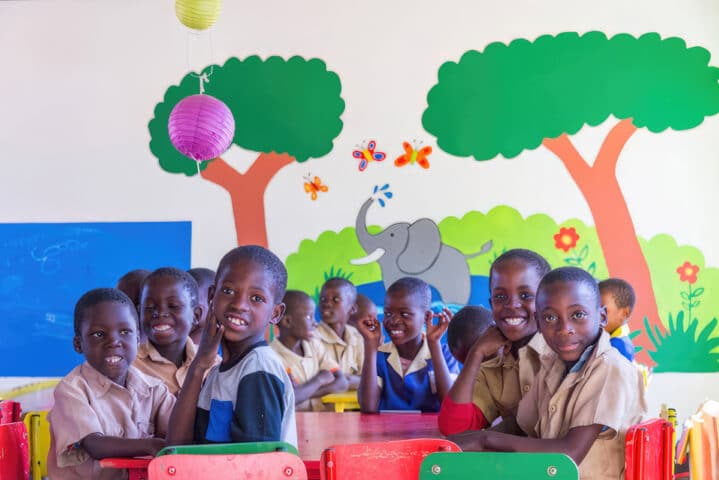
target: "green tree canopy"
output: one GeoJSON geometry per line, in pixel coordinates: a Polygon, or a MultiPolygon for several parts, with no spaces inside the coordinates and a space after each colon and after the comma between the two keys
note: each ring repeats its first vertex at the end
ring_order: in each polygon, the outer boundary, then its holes
{"type": "Polygon", "coordinates": [[[448,61],[439,69],[438,82],[428,93],[428,106],[423,115],[423,127],[437,138],[438,145],[445,151],[456,156],[472,156],[479,160],[491,159],[500,154],[508,158],[516,157],[525,149],[536,149],[545,138],[555,138],[563,134],[574,134],[586,124],[592,126],[601,125],[611,114],[620,119],[632,118],[635,126],[659,133],[667,128],[682,130],[698,126],[705,117],[719,113],[719,68],[709,66],[710,53],[702,47],[688,47],[680,37],[663,39],[654,32],[636,38],[628,34],[620,34],[608,39],[603,32],[590,32],[583,35],[567,31],[556,36],[543,35],[533,42],[523,39],[514,40],[509,44],[491,43],[481,52],[468,50],[457,63],[448,61]]]}
{"type": "MultiPolygon", "coordinates": [[[[287,60],[276,56],[263,60],[255,55],[242,60],[232,57],[222,66],[214,65],[203,69],[209,81],[205,83],[205,92],[223,101],[232,111],[236,126],[234,143],[245,149],[262,153],[276,152],[288,154],[300,162],[325,155],[331,151],[334,141],[344,126],[340,117],[346,105],[341,97],[341,83],[337,74],[327,70],[325,63],[318,59],[306,59],[296,56],[287,60]]],[[[170,143],[167,124],[171,110],[181,99],[200,92],[198,74],[190,73],[183,78],[179,85],[168,88],[163,101],[156,106],[149,128],[151,136],[150,149],[158,159],[162,168],[171,173],[183,173],[189,176],[197,173],[196,163],[180,154],[170,143]]],[[[207,162],[203,162],[202,168],[206,168],[207,162]]]]}

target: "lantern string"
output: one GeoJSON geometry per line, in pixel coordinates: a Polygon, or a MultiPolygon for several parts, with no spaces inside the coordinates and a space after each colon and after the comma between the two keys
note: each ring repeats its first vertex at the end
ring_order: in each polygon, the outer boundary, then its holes
{"type": "Polygon", "coordinates": [[[209,77],[211,77],[214,72],[214,52],[211,32],[207,32],[207,37],[209,41],[210,62],[210,67],[208,72],[200,72],[200,74],[193,72],[190,63],[190,36],[193,35],[198,36],[202,35],[201,33],[190,29],[189,28],[186,37],[186,61],[187,69],[191,75],[199,79],[200,85],[200,94],[204,94],[204,82],[210,83],[209,77]]]}

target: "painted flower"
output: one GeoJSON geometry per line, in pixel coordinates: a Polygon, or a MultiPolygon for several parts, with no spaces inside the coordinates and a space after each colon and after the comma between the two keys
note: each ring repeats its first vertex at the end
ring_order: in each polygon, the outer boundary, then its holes
{"type": "Polygon", "coordinates": [[[684,264],[677,268],[676,270],[680,277],[680,282],[686,282],[690,284],[694,284],[697,280],[697,276],[699,269],[698,265],[692,265],[689,261],[685,261],[684,264]]]}
{"type": "Polygon", "coordinates": [[[574,227],[569,228],[561,227],[559,232],[553,236],[555,243],[555,248],[560,249],[566,252],[575,247],[580,237],[577,233],[574,227]]]}

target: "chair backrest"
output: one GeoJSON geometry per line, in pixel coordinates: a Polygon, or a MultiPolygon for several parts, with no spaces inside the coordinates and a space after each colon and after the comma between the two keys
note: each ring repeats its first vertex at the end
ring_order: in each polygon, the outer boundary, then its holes
{"type": "Polygon", "coordinates": [[[20,422],[8,423],[0,424],[0,451],[1,455],[0,464],[0,479],[27,479],[29,475],[29,462],[28,439],[27,430],[24,423],[20,422]]]}
{"type": "Polygon", "coordinates": [[[218,455],[194,455],[188,454],[166,455],[154,458],[150,463],[148,470],[149,480],[195,480],[209,478],[216,480],[232,480],[248,478],[255,480],[307,480],[307,473],[300,457],[289,452],[270,452],[265,453],[218,455]]]}
{"type": "Polygon", "coordinates": [[[298,451],[296,447],[286,442],[273,441],[259,442],[237,443],[215,444],[191,445],[172,446],[163,448],[156,456],[183,454],[209,455],[216,454],[246,454],[257,453],[280,452],[287,452],[293,454],[298,455],[298,451]]]}
{"type": "Polygon", "coordinates": [[[674,471],[673,466],[673,427],[668,421],[661,419],[653,419],[631,426],[627,432],[625,442],[625,480],[642,480],[646,479],[661,480],[672,480],[674,471]]]}
{"type": "Polygon", "coordinates": [[[0,403],[0,424],[19,422],[21,419],[21,408],[20,403],[10,400],[2,400],[0,403]]]}
{"type": "Polygon", "coordinates": [[[47,469],[47,459],[50,447],[50,425],[47,419],[48,411],[30,411],[25,414],[23,418],[29,437],[30,473],[31,480],[40,480],[48,476],[47,469]]]}
{"type": "Polygon", "coordinates": [[[572,459],[563,454],[555,453],[511,453],[489,452],[471,452],[451,453],[441,452],[429,455],[422,461],[418,479],[423,480],[463,480],[471,478],[480,478],[510,480],[523,480],[527,479],[538,480],[579,480],[578,468],[572,459]]]}
{"type": "Polygon", "coordinates": [[[336,445],[324,450],[321,457],[320,473],[323,480],[351,480],[363,478],[374,480],[381,478],[396,480],[416,480],[423,459],[428,455],[435,452],[459,452],[460,448],[452,442],[442,439],[433,438],[431,439],[417,439],[358,444],[336,445]]]}

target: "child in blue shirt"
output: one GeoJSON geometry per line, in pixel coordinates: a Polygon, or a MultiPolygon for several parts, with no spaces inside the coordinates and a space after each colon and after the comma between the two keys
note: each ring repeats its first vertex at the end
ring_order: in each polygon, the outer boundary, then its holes
{"type": "Polygon", "coordinates": [[[599,282],[599,288],[601,296],[601,304],[605,307],[607,315],[607,323],[604,329],[611,335],[610,344],[622,354],[626,358],[630,361],[634,361],[635,351],[634,346],[629,337],[629,329],[627,323],[633,309],[635,302],[635,293],[633,288],[629,283],[622,279],[616,278],[610,278],[599,282]]]}
{"type": "Polygon", "coordinates": [[[430,310],[431,294],[429,285],[420,279],[405,277],[392,284],[386,292],[384,310],[384,327],[392,341],[379,346],[382,330],[376,318],[368,317],[360,321],[358,327],[363,337],[365,354],[358,393],[361,410],[367,414],[383,410],[419,410],[423,412],[437,412],[444,397],[453,383],[453,374],[458,373],[458,365],[446,345],[439,343],[448,326],[451,314],[446,310],[436,315],[430,310]],[[423,323],[426,327],[426,335],[422,333],[423,323]],[[438,324],[433,323],[434,316],[438,317],[438,324]]]}

